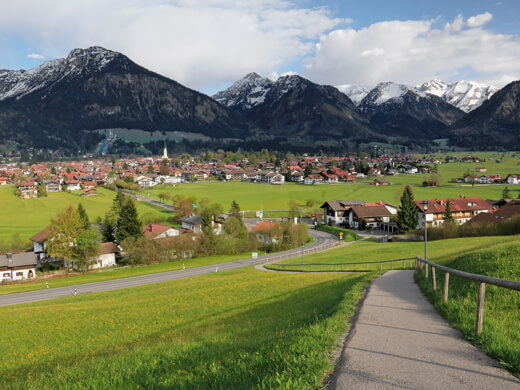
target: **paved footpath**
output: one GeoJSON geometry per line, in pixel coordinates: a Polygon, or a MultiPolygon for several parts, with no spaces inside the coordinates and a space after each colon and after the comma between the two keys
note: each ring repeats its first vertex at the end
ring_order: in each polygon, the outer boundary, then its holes
{"type": "Polygon", "coordinates": [[[497,362],[487,356],[468,342],[462,339],[460,333],[445,322],[426,299],[413,280],[413,271],[390,271],[373,282],[359,312],[352,332],[341,354],[339,367],[333,377],[329,389],[336,389],[516,389],[520,389],[520,381],[499,366],[497,362]]]}

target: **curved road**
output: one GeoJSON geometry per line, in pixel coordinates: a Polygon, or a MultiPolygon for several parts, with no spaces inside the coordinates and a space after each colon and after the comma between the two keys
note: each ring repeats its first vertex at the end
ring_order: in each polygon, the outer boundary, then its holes
{"type": "MultiPolygon", "coordinates": [[[[171,271],[140,276],[86,284],[39,290],[29,292],[10,294],[0,296],[0,306],[11,305],[45,300],[69,296],[76,294],[82,294],[94,292],[100,292],[132,287],[201,275],[240,268],[263,263],[267,263],[300,256],[302,255],[302,248],[299,248],[283,252],[260,256],[256,259],[251,258],[182,270],[171,271]]],[[[323,251],[335,245],[338,241],[336,237],[327,233],[310,229],[308,234],[315,238],[315,242],[305,247],[303,251],[306,254],[323,251]]]]}

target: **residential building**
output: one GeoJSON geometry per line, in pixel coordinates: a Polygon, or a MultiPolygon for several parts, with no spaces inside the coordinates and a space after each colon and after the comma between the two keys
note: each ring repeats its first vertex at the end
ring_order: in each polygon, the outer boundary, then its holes
{"type": "Polygon", "coordinates": [[[324,223],[329,224],[340,224],[345,222],[349,222],[349,212],[352,206],[358,206],[366,204],[361,200],[334,200],[325,202],[320,208],[324,210],[324,223]]]}
{"type": "Polygon", "coordinates": [[[180,231],[170,226],[150,223],[143,227],[144,235],[150,238],[154,239],[158,239],[167,237],[180,236],[180,231]]]}
{"type": "Polygon", "coordinates": [[[28,279],[34,278],[36,275],[36,261],[33,252],[24,252],[22,253],[13,254],[9,253],[4,255],[0,255],[0,282],[5,281],[10,281],[28,279]]]}
{"type": "Polygon", "coordinates": [[[121,251],[119,247],[113,242],[105,242],[98,245],[98,255],[92,265],[92,269],[96,269],[101,268],[115,266],[116,264],[116,257],[121,251]]]}
{"type": "Polygon", "coordinates": [[[463,224],[465,223],[475,216],[481,213],[486,213],[492,211],[492,205],[478,197],[466,197],[462,196],[458,198],[426,200],[428,203],[426,212],[424,209],[423,200],[419,200],[415,201],[418,212],[418,222],[417,229],[420,229],[424,227],[425,219],[429,226],[438,227],[444,223],[444,218],[447,202],[450,201],[451,213],[457,224],[463,224]]]}

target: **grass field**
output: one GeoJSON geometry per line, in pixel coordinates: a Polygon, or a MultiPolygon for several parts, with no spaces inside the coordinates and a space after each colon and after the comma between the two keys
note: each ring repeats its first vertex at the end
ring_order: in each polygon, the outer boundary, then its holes
{"type": "MultiPolygon", "coordinates": [[[[50,223],[50,219],[60,210],[70,205],[76,206],[81,202],[87,211],[91,221],[103,216],[110,209],[115,193],[103,188],[98,188],[98,196],[82,197],[78,195],[65,192],[55,193],[50,193],[48,197],[33,199],[20,199],[14,195],[14,186],[0,187],[0,240],[10,241],[14,233],[19,234],[22,239],[27,239],[41,230],[50,223]]],[[[166,221],[172,218],[172,213],[159,207],[138,201],[137,207],[143,221],[151,220],[166,221]]]]}
{"type": "MultiPolygon", "coordinates": [[[[303,263],[322,264],[332,264],[376,261],[406,258],[419,256],[424,257],[424,242],[396,242],[382,243],[366,240],[368,241],[361,241],[342,247],[324,252],[314,254],[306,255],[303,263]]],[[[476,237],[462,238],[434,241],[428,243],[428,259],[441,264],[445,264],[453,260],[462,253],[485,248],[502,243],[510,243],[518,240],[520,236],[493,236],[489,237],[476,237]]],[[[279,264],[294,264],[299,263],[293,259],[281,261],[279,264]]]]}
{"type": "MultiPolygon", "coordinates": [[[[442,288],[438,289],[436,294],[431,291],[431,278],[427,281],[420,279],[419,283],[425,293],[446,320],[487,353],[500,361],[517,376],[520,376],[520,292],[490,285],[486,286],[484,325],[482,334],[478,337],[475,332],[475,325],[477,301],[478,282],[472,281],[451,275],[448,302],[445,306],[442,301],[442,288]]],[[[483,249],[459,256],[447,265],[451,267],[468,272],[496,277],[509,280],[520,281],[520,243],[505,243],[487,249],[483,249]]],[[[443,286],[444,280],[444,272],[436,272],[437,286],[443,286]]]]}
{"type": "Polygon", "coordinates": [[[362,291],[373,275],[319,274],[273,274],[249,269],[234,271],[110,292],[84,295],[38,303],[0,308],[4,340],[0,344],[0,389],[67,389],[78,388],[101,389],[171,388],[180,389],[313,389],[322,387],[322,379],[332,369],[333,351],[346,329],[362,291]]]}
{"type": "Polygon", "coordinates": [[[318,224],[320,225],[317,225],[317,230],[323,231],[334,235],[345,242],[355,241],[361,239],[359,238],[363,238],[357,234],[353,231],[352,230],[335,227],[322,224],[318,224]],[[341,235],[339,234],[342,233],[341,235]]]}
{"type": "MultiPolygon", "coordinates": [[[[80,275],[70,275],[66,277],[47,280],[49,288],[55,288],[118,279],[183,269],[183,264],[186,269],[248,258],[251,258],[251,252],[232,255],[223,255],[202,257],[171,262],[148,265],[119,268],[117,267],[95,271],[80,275]]],[[[41,281],[29,282],[0,285],[0,295],[45,289],[47,288],[46,281],[41,281]]]]}

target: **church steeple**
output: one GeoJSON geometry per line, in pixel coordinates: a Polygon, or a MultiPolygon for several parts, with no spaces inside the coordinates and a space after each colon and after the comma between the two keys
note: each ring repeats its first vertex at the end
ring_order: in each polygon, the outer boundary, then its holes
{"type": "Polygon", "coordinates": [[[165,140],[164,143],[163,157],[161,158],[165,159],[168,159],[167,149],[165,140]]]}

